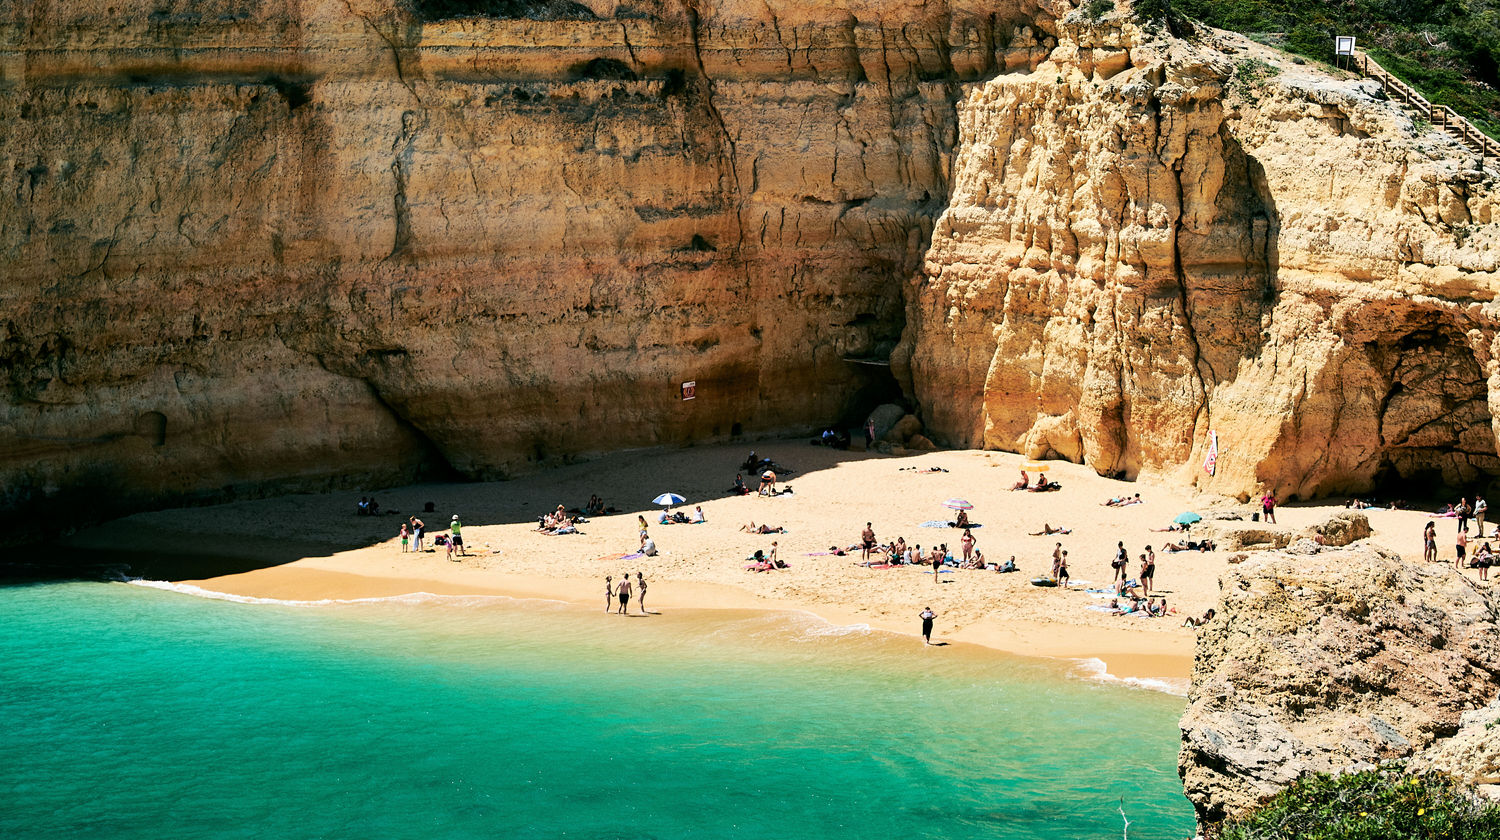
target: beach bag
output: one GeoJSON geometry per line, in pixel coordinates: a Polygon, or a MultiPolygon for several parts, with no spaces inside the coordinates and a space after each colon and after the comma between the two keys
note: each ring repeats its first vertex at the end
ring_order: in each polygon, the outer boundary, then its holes
{"type": "Polygon", "coordinates": [[[1254,522],[1258,522],[1260,519],[1260,515],[1259,511],[1252,514],[1251,520],[1254,522]]]}

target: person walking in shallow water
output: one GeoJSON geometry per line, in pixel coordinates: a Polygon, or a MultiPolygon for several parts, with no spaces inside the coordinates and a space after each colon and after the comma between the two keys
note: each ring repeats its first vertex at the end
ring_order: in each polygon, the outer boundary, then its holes
{"type": "Polygon", "coordinates": [[[647,588],[647,584],[641,571],[636,572],[636,581],[638,592],[636,596],[636,600],[643,615],[647,614],[647,610],[644,604],[647,588]]]}
{"type": "Polygon", "coordinates": [[[612,581],[612,576],[606,575],[606,613],[610,612],[614,604],[615,591],[612,581]]]}
{"type": "Polygon", "coordinates": [[[631,594],[631,586],[628,572],[623,574],[620,582],[617,587],[616,592],[618,600],[618,605],[617,614],[628,615],[628,605],[631,594]]]}
{"type": "Polygon", "coordinates": [[[924,607],[919,617],[922,621],[922,633],[924,640],[924,645],[930,645],[933,625],[936,614],[928,607],[924,607]]]}

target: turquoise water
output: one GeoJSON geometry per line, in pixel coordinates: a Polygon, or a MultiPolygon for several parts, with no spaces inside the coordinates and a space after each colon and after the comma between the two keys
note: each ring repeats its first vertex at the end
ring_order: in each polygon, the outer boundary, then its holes
{"type": "Polygon", "coordinates": [[[833,627],[804,616],[702,612],[628,619],[544,602],[483,599],[300,606],[229,603],[123,584],[65,583],[0,588],[0,838],[184,838],[1121,838],[1120,798],[1134,839],[1191,837],[1193,820],[1175,773],[1179,697],[1066,677],[1061,668],[960,646],[926,649],[909,639],[833,627]]]}

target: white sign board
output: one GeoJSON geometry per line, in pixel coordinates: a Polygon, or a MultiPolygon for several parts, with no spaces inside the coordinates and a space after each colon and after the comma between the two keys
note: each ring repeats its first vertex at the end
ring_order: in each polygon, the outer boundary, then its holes
{"type": "Polygon", "coordinates": [[[1336,36],[1335,41],[1335,54],[1341,56],[1350,56],[1354,55],[1356,38],[1352,36],[1336,36]]]}

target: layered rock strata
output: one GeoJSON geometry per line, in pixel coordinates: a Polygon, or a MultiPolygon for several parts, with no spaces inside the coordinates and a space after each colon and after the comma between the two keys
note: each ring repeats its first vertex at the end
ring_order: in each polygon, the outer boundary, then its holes
{"type": "Polygon", "coordinates": [[[7,529],[201,497],[412,479],[425,467],[484,479],[591,451],[799,428],[867,409],[895,394],[887,370],[846,360],[886,357],[903,329],[902,279],[915,271],[947,193],[959,82],[1037,66],[1052,45],[1052,14],[1028,1],[962,4],[886,0],[846,3],[511,3],[533,19],[426,20],[389,0],[222,0],[118,6],[71,0],[10,6],[0,26],[0,139],[6,199],[0,206],[0,507],[7,529]],[[684,402],[679,384],[692,380],[697,399],[684,402]]]}
{"type": "Polygon", "coordinates": [[[1389,552],[1363,544],[1336,550],[1309,544],[1306,549],[1255,555],[1225,573],[1216,618],[1201,629],[1187,709],[1183,717],[1179,770],[1201,823],[1209,824],[1246,809],[1307,771],[1328,772],[1400,758],[1447,770],[1475,782],[1489,781],[1497,772],[1493,734],[1483,730],[1494,714],[1478,711],[1500,698],[1500,605],[1493,593],[1446,565],[1411,566],[1389,552]]]}
{"type": "Polygon", "coordinates": [[[1094,23],[1079,11],[1059,23],[1059,46],[1033,72],[1009,74],[970,87],[959,105],[960,140],[949,207],[938,221],[925,265],[909,290],[908,330],[896,357],[930,432],[941,443],[1002,449],[1087,463],[1104,475],[1159,475],[1232,496],[1270,487],[1286,497],[1365,491],[1390,483],[1480,481],[1500,474],[1494,430],[1500,380],[1495,357],[1500,220],[1495,174],[1382,98],[1377,84],[1309,69],[1242,39],[1202,32],[1188,43],[1114,19],[1094,23]],[[1204,470],[1212,433],[1218,438],[1215,471],[1204,470]]]}

